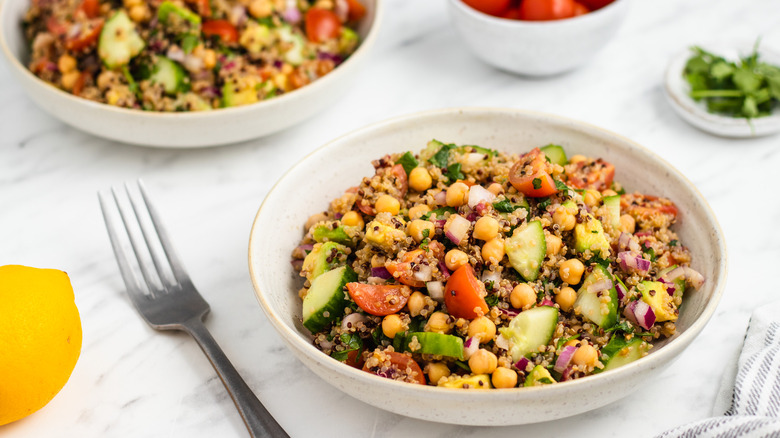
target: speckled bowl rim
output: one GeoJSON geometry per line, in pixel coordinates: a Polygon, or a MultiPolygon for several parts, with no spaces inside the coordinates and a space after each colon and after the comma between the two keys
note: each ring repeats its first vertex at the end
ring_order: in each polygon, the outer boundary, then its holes
{"type": "MultiPolygon", "coordinates": [[[[114,106],[81,98],[58,88],[34,75],[12,52],[7,44],[4,31],[0,29],[0,50],[6,58],[10,67],[19,71],[33,78],[40,85],[53,92],[58,93],[77,105],[96,106],[107,111],[130,117],[151,118],[162,118],[170,120],[207,120],[216,116],[214,114],[227,116],[256,111],[261,107],[270,111],[276,106],[283,105],[290,99],[304,98],[318,89],[329,85],[335,80],[334,76],[345,70],[360,59],[367,56],[375,42],[384,16],[385,0],[375,0],[375,8],[373,21],[365,37],[360,43],[355,52],[329,74],[305,86],[269,100],[241,106],[217,109],[213,111],[183,112],[158,112],[124,108],[114,106]]],[[[11,2],[21,2],[29,0],[0,0],[0,23],[8,10],[5,6],[11,2]]]]}
{"type": "Polygon", "coordinates": [[[497,25],[512,28],[521,28],[525,27],[532,28],[547,27],[554,28],[577,25],[590,20],[596,20],[599,16],[610,12],[604,12],[615,8],[617,3],[624,3],[631,0],[615,0],[609,4],[597,10],[582,15],[564,19],[554,20],[535,21],[508,19],[487,14],[477,10],[467,5],[461,0],[448,0],[451,6],[457,8],[472,17],[491,25],[497,25]]]}
{"type": "Polygon", "coordinates": [[[543,391],[547,396],[564,396],[574,387],[593,386],[601,382],[605,384],[619,373],[631,374],[640,368],[657,368],[667,364],[686,348],[704,328],[714,313],[721,299],[727,280],[727,252],[724,234],[711,208],[704,197],[690,180],[666,161],[649,149],[623,136],[591,124],[560,116],[541,112],[506,108],[474,107],[458,107],[425,111],[397,117],[371,124],[336,138],[311,152],[287,171],[272,187],[259,207],[250,233],[248,259],[250,276],[257,300],[273,326],[287,343],[315,360],[318,365],[340,374],[346,374],[352,379],[390,391],[419,392],[429,399],[449,399],[456,398],[475,403],[485,400],[510,402],[526,399],[532,400],[543,391]],[[400,126],[407,122],[426,117],[453,115],[462,113],[483,114],[509,113],[532,118],[546,118],[574,124],[583,128],[600,131],[635,147],[665,166],[667,170],[686,182],[691,192],[697,199],[719,237],[719,262],[715,271],[721,280],[715,287],[713,294],[699,317],[686,330],[662,347],[647,356],[616,369],[582,378],[544,386],[492,389],[488,391],[465,391],[460,389],[432,386],[414,385],[380,377],[349,366],[325,355],[280,319],[260,288],[260,279],[253,269],[254,261],[252,253],[255,225],[270,194],[298,167],[320,154],[328,153],[329,149],[354,137],[389,126],[400,126]]]}

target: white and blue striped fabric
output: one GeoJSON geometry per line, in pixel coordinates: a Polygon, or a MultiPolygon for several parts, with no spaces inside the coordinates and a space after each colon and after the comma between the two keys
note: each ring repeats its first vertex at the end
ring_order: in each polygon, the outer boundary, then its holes
{"type": "Polygon", "coordinates": [[[721,415],[681,426],[661,434],[657,438],[735,438],[739,437],[760,438],[769,437],[780,438],[780,303],[774,303],[757,309],[752,315],[742,350],[739,357],[735,373],[727,372],[715,404],[714,412],[721,415]]]}

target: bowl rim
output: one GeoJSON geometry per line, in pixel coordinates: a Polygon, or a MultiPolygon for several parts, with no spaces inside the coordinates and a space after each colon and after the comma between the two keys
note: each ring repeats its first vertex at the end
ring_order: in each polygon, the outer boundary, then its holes
{"type": "MultiPolygon", "coordinates": [[[[347,68],[351,68],[360,59],[367,56],[377,38],[382,20],[384,16],[385,0],[375,0],[374,17],[366,36],[360,43],[355,51],[329,74],[305,86],[271,99],[250,104],[233,107],[215,109],[211,111],[168,112],[156,111],[148,111],[119,107],[78,97],[59,88],[41,79],[32,73],[14,54],[10,49],[6,40],[4,30],[0,30],[0,51],[6,58],[11,68],[42,86],[41,88],[55,93],[76,105],[82,105],[95,106],[120,116],[127,116],[140,117],[145,119],[161,117],[168,120],[191,120],[195,121],[212,117],[216,114],[230,116],[245,112],[251,112],[261,108],[267,108],[271,111],[275,107],[283,104],[292,99],[305,98],[319,89],[328,85],[334,80],[332,76],[347,68]]],[[[28,0],[0,0],[0,23],[8,12],[8,3],[15,1],[23,2],[28,0]]]]}
{"type": "Polygon", "coordinates": [[[650,149],[619,134],[582,121],[539,111],[494,107],[453,107],[406,114],[370,124],[342,135],[313,150],[284,173],[268,192],[258,209],[250,231],[248,250],[248,260],[250,277],[256,298],[268,319],[288,346],[315,360],[316,364],[339,374],[345,374],[352,379],[388,390],[421,391],[427,398],[450,398],[455,396],[479,401],[486,398],[512,401],[536,398],[542,390],[546,396],[556,397],[576,388],[585,388],[632,374],[636,368],[657,368],[669,363],[697,337],[712,317],[723,295],[728,275],[728,255],[725,236],[710,205],[695,185],[678,170],[650,149]],[[464,113],[488,115],[499,113],[535,118],[545,118],[568,123],[614,137],[654,158],[686,183],[697,199],[720,239],[721,247],[716,271],[721,281],[714,285],[714,292],[699,316],[688,328],[655,352],[636,361],[607,372],[545,386],[504,388],[487,391],[464,391],[460,389],[425,385],[412,385],[367,373],[330,358],[282,321],[261,290],[261,279],[254,269],[253,241],[258,231],[256,225],[266,203],[270,196],[293,172],[311,159],[348,140],[382,128],[429,117],[439,117],[464,113]]]}
{"type": "Polygon", "coordinates": [[[511,28],[518,28],[529,27],[529,28],[549,26],[568,26],[595,20],[617,8],[616,4],[621,3],[626,3],[630,0],[615,0],[601,8],[583,15],[555,20],[527,20],[511,19],[490,15],[473,8],[465,4],[463,0],[448,0],[451,6],[459,10],[463,13],[491,25],[499,25],[511,28]]]}

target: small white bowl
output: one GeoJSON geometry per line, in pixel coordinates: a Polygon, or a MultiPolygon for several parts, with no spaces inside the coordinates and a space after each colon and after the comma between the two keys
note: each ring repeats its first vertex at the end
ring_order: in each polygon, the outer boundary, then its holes
{"type": "MultiPolygon", "coordinates": [[[[686,50],[673,57],[666,70],[664,90],[668,101],[678,115],[692,125],[706,132],[719,136],[735,138],[745,138],[766,136],[780,132],[780,110],[776,110],[773,115],[753,119],[749,122],[743,118],[737,118],[713,114],[707,111],[706,105],[703,101],[698,102],[690,97],[690,86],[683,76],[683,72],[688,60],[694,53],[689,49],[686,50]]],[[[750,44],[730,45],[714,43],[701,46],[706,50],[730,60],[736,60],[752,53],[754,45],[750,44]]],[[[759,47],[760,59],[775,65],[780,65],[780,54],[759,47]]]]}
{"type": "Polygon", "coordinates": [[[146,146],[169,147],[200,147],[222,145],[256,138],[291,127],[312,116],[337,100],[347,91],[363,63],[367,62],[368,54],[375,42],[383,13],[384,0],[362,0],[368,12],[357,29],[362,41],[355,53],[328,75],[304,87],[270,100],[248,105],[202,112],[184,112],[174,113],[150,112],[116,107],[76,97],[36,77],[26,66],[29,48],[23,35],[22,20],[31,0],[3,0],[0,6],[0,51],[6,59],[12,73],[35,103],[53,116],[74,127],[98,136],[122,142],[146,146]]]}
{"type": "Polygon", "coordinates": [[[494,67],[518,74],[532,76],[546,76],[559,74],[572,70],[588,61],[610,41],[621,25],[629,6],[629,0],[618,0],[598,10],[573,18],[550,21],[527,21],[499,18],[478,11],[468,6],[461,0],[448,0],[451,18],[461,38],[476,56],[494,67]]]}
{"type": "Polygon", "coordinates": [[[288,171],[271,190],[260,207],[252,227],[249,244],[249,270],[258,301],[271,323],[294,354],[316,374],[345,393],[379,408],[424,420],[467,425],[512,425],[546,421],[573,415],[606,405],[627,395],[642,385],[653,381],[698,335],[714,312],[725,286],[726,270],[726,251],[724,237],[711,209],[690,181],[651,151],[621,136],[581,122],[540,113],[508,109],[463,108],[439,110],[401,117],[369,126],[341,137],[316,150],[288,171]],[[628,189],[671,198],[680,209],[679,224],[675,227],[693,256],[693,268],[705,275],[706,281],[701,289],[686,294],[677,325],[679,332],[669,340],[657,343],[648,356],[615,370],[579,379],[541,387],[486,390],[464,390],[409,384],[379,377],[348,366],[331,358],[313,346],[311,334],[301,324],[301,301],[297,293],[303,283],[290,264],[291,253],[303,235],[303,224],[309,216],[324,209],[347,188],[374,172],[370,161],[391,153],[422,149],[432,138],[460,144],[471,144],[518,153],[552,142],[564,146],[568,152],[602,157],[616,166],[616,178],[628,189]]]}

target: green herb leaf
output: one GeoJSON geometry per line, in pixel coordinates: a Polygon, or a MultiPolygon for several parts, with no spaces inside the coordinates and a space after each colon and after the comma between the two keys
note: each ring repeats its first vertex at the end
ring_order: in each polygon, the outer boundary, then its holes
{"type": "Polygon", "coordinates": [[[546,208],[550,206],[552,202],[552,200],[549,196],[544,198],[540,198],[540,200],[537,204],[537,208],[541,210],[546,210],[546,208]]]}
{"type": "Polygon", "coordinates": [[[443,219],[445,213],[449,213],[453,214],[457,212],[456,208],[450,207],[441,207],[427,213],[421,216],[421,219],[426,220],[430,219],[434,214],[438,219],[443,219]]]}
{"type": "Polygon", "coordinates": [[[449,156],[450,150],[456,147],[452,144],[444,144],[428,161],[432,164],[440,168],[447,168],[449,164],[449,156]]]}
{"type": "Polygon", "coordinates": [[[523,207],[516,205],[512,204],[508,199],[504,199],[497,202],[492,203],[494,209],[502,213],[511,213],[516,210],[523,207]]]}
{"type": "Polygon", "coordinates": [[[560,191],[565,191],[569,190],[569,188],[566,184],[561,181],[557,180],[554,180],[555,185],[557,190],[560,191]]]}
{"type": "Polygon", "coordinates": [[[408,151],[400,157],[396,162],[396,164],[401,164],[408,176],[413,169],[417,167],[418,163],[413,154],[408,151]]]}
{"type": "Polygon", "coordinates": [[[186,54],[190,54],[199,43],[199,36],[191,34],[187,34],[181,39],[181,43],[182,49],[186,54]]]}
{"type": "Polygon", "coordinates": [[[346,348],[342,351],[336,351],[332,352],[331,356],[336,359],[340,361],[346,361],[350,352],[361,349],[363,347],[363,343],[361,337],[356,333],[348,333],[340,335],[340,339],[343,344],[346,348]]]}
{"type": "Polygon", "coordinates": [[[462,179],[466,176],[461,172],[461,167],[462,167],[461,163],[455,163],[448,166],[445,175],[448,178],[449,182],[453,182],[462,179]]]}
{"type": "Polygon", "coordinates": [[[670,241],[668,245],[671,246],[679,246],[679,241],[675,239],[674,239],[670,241]]]}
{"type": "Polygon", "coordinates": [[[533,188],[536,189],[540,189],[541,187],[541,179],[539,178],[534,178],[532,181],[533,188]]]}
{"type": "Polygon", "coordinates": [[[494,294],[493,295],[489,295],[485,297],[485,301],[489,307],[492,307],[497,305],[499,301],[499,299],[498,295],[494,294]]]}

